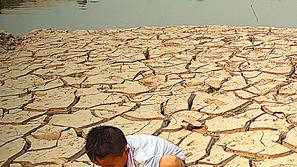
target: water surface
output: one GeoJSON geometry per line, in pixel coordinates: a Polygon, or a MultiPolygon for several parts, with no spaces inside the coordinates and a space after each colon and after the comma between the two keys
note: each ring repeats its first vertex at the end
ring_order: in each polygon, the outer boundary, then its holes
{"type": "Polygon", "coordinates": [[[290,27],[297,27],[297,0],[194,0],[39,0],[1,0],[0,28],[20,36],[24,35],[33,29],[42,28],[69,29],[67,30],[84,29],[93,29],[100,30],[110,28],[126,28],[138,26],[160,26],[183,25],[216,25],[255,26],[290,27]]]}

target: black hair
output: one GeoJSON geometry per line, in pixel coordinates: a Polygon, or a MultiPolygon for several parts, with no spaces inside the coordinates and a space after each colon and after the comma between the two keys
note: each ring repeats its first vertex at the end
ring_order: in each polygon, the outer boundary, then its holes
{"type": "Polygon", "coordinates": [[[101,159],[106,157],[107,156],[111,155],[112,156],[121,156],[126,147],[127,143],[126,137],[125,137],[123,132],[118,128],[111,126],[99,126],[91,129],[87,135],[86,144],[85,148],[88,156],[91,161],[95,161],[97,157],[98,158],[101,159]]]}

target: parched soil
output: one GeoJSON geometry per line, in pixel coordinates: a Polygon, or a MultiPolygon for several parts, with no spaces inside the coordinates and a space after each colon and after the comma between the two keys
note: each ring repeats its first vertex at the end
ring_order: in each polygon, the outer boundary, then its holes
{"type": "Polygon", "coordinates": [[[187,158],[186,162],[189,167],[234,166],[266,167],[271,166],[296,166],[297,158],[297,29],[286,29],[262,27],[196,26],[182,26],[178,27],[140,27],[128,29],[116,29],[100,31],[86,30],[69,31],[46,29],[33,31],[27,35],[14,48],[3,51],[0,55],[1,64],[0,76],[0,166],[55,166],[59,167],[80,166],[88,166],[90,163],[83,149],[86,135],[91,127],[102,125],[111,125],[119,127],[127,134],[151,134],[167,139],[182,148],[187,158]]]}

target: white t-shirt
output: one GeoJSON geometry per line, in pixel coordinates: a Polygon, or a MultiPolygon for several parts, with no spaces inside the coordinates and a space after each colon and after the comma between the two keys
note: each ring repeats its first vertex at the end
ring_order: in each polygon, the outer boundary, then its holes
{"type": "MultiPolygon", "coordinates": [[[[127,167],[159,167],[159,162],[162,156],[165,155],[174,155],[178,157],[182,160],[185,160],[185,157],[181,149],[175,145],[166,140],[162,138],[150,135],[128,135],[130,136],[126,136],[127,142],[127,146],[129,149],[129,153],[128,158],[127,167]]],[[[97,165],[93,164],[93,167],[98,167],[97,165]]]]}
{"type": "Polygon", "coordinates": [[[128,144],[127,145],[130,149],[128,157],[127,167],[159,167],[159,162],[162,156],[165,155],[174,155],[178,157],[182,160],[185,160],[185,156],[180,148],[164,139],[155,136],[147,135],[129,135],[131,136],[126,136],[128,144]]]}

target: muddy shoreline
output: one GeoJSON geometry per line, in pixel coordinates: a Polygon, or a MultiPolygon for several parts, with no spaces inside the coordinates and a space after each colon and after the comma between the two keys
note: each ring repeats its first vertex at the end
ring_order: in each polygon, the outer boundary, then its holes
{"type": "MultiPolygon", "coordinates": [[[[89,162],[83,148],[86,134],[91,127],[106,124],[119,127],[127,134],[151,134],[165,138],[180,146],[185,152],[188,166],[282,166],[294,166],[297,162],[297,78],[296,74],[297,52],[297,29],[260,27],[202,26],[176,26],[174,27],[139,27],[127,29],[112,29],[99,31],[87,30],[66,31],[49,29],[35,30],[29,33],[13,45],[6,42],[1,43],[2,52],[0,52],[1,65],[0,96],[1,103],[0,136],[0,162],[2,166],[88,166],[89,162]]],[[[8,36],[6,41],[12,41],[13,37],[8,36]]]]}

